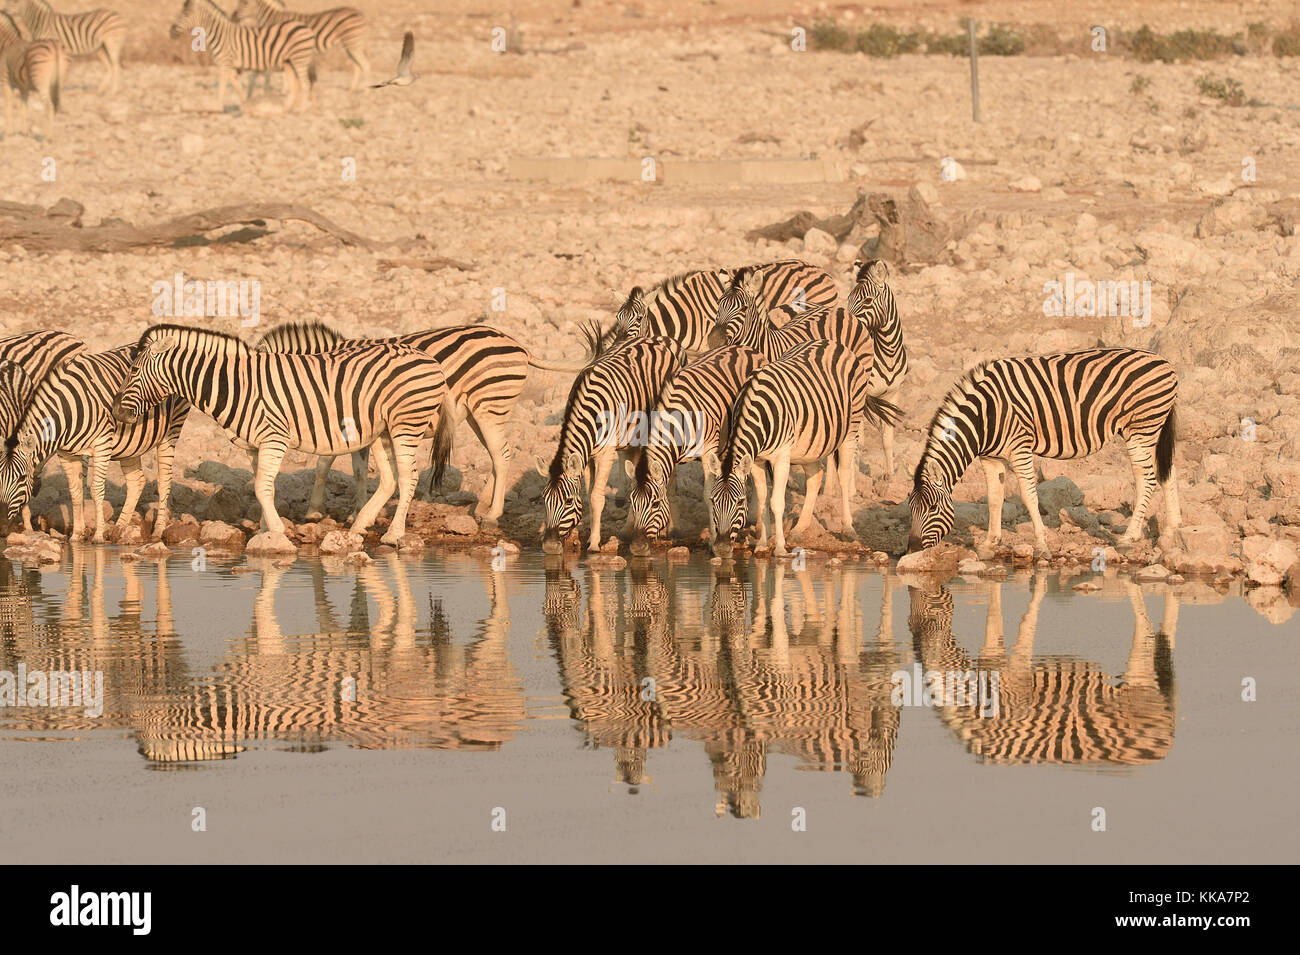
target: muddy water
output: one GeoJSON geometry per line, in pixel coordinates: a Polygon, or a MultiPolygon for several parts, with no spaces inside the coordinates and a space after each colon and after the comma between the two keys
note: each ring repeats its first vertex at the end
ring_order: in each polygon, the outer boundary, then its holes
{"type": "Polygon", "coordinates": [[[289,566],[190,559],[123,564],[114,548],[78,547],[53,571],[0,566],[0,690],[11,688],[0,714],[0,857],[5,861],[400,861],[479,860],[999,862],[1292,861],[1297,857],[1295,734],[1299,721],[1295,619],[1273,625],[1240,597],[1196,584],[1140,587],[1112,573],[1094,595],[1072,591],[1076,577],[1025,573],[1003,581],[907,579],[850,562],[837,567],[654,561],[613,571],[526,554],[500,567],[464,555],[382,556],[361,569],[302,558],[289,566]],[[84,686],[53,678],[55,672],[84,674],[84,686]]]}

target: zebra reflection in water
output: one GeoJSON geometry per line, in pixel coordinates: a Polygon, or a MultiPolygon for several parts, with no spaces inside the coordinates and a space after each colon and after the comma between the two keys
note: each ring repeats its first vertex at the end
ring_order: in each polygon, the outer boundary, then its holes
{"type": "Polygon", "coordinates": [[[1177,706],[1172,659],[1179,607],[1177,594],[1166,590],[1162,626],[1157,633],[1147,614],[1139,585],[1124,581],[1135,619],[1131,649],[1122,678],[1117,682],[1093,662],[1067,656],[1033,656],[1040,607],[1047,590],[1047,577],[1041,574],[1034,577],[1030,600],[1013,647],[1005,646],[1001,604],[1002,582],[987,583],[988,608],[983,646],[972,658],[955,639],[952,628],[953,598],[946,588],[909,587],[911,607],[909,624],[916,656],[925,671],[949,672],[979,670],[999,674],[997,715],[982,717],[979,706],[940,705],[940,717],[957,739],[982,762],[997,764],[1029,764],[1050,763],[1135,766],[1162,760],[1172,748],[1177,706]]]}

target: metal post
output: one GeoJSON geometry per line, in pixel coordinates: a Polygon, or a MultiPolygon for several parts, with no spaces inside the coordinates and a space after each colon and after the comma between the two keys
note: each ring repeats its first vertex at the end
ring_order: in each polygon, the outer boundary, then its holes
{"type": "Polygon", "coordinates": [[[971,76],[972,108],[973,122],[980,123],[979,81],[978,76],[978,60],[976,30],[976,23],[973,17],[968,19],[969,40],[969,48],[971,76]]]}

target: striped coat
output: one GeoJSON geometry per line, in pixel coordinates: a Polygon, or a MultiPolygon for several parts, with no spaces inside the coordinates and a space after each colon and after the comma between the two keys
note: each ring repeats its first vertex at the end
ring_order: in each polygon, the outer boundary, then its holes
{"type": "Polygon", "coordinates": [[[127,29],[125,20],[116,12],[103,8],[68,15],[56,13],[47,0],[10,0],[8,6],[26,26],[28,36],[35,40],[53,41],[62,47],[64,55],[74,57],[97,55],[106,68],[106,73],[97,90],[101,94],[107,91],[116,93],[120,86],[121,52],[125,41],[127,29]]]}
{"type": "Polygon", "coordinates": [[[909,552],[938,543],[953,526],[952,489],[976,458],[984,465],[989,494],[990,523],[985,548],[1000,544],[1003,479],[1007,465],[1015,472],[1034,527],[1038,557],[1049,556],[1044,524],[1038,508],[1034,456],[1065,459],[1093,454],[1116,434],[1125,440],[1137,480],[1133,516],[1121,544],[1136,544],[1144,529],[1147,510],[1158,484],[1164,485],[1168,533],[1178,526],[1180,518],[1174,463],[1175,415],[1178,381],[1172,365],[1156,354],[1128,348],[1100,348],[1065,354],[1002,359],[986,362],[965,375],[942,401],[929,429],[927,444],[916,467],[910,502],[909,552]]]}
{"type": "Polygon", "coordinates": [[[308,26],[314,33],[316,54],[323,54],[335,48],[342,48],[353,65],[353,75],[350,90],[356,90],[364,81],[370,66],[363,50],[368,28],[363,12],[351,7],[339,7],[311,13],[289,11],[282,0],[239,0],[233,19],[240,24],[252,23],[260,27],[266,27],[285,22],[300,22],[308,26]]]}
{"type": "Polygon", "coordinates": [[[39,40],[29,41],[23,37],[17,25],[7,13],[0,11],[0,83],[3,87],[5,99],[5,134],[12,131],[12,109],[13,97],[16,92],[21,102],[23,113],[23,132],[27,133],[28,125],[27,106],[30,95],[34,94],[43,102],[46,112],[46,138],[53,139],[55,113],[59,111],[61,100],[61,86],[66,70],[66,58],[64,48],[58,40],[39,40]]]}

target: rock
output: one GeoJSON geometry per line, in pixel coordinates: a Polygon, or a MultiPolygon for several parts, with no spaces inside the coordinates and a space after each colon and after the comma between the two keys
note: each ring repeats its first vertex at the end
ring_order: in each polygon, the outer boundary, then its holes
{"type": "Polygon", "coordinates": [[[1072,590],[1082,593],[1094,593],[1103,589],[1102,584],[1093,579],[1087,579],[1079,582],[1073,585],[1072,590]]]}
{"type": "Polygon", "coordinates": [[[268,531],[256,535],[245,545],[245,551],[250,554],[278,554],[297,553],[297,546],[283,534],[274,534],[268,531]]]}
{"type": "Polygon", "coordinates": [[[589,567],[596,569],[611,569],[615,570],[624,568],[628,565],[626,559],[620,556],[600,553],[588,554],[587,562],[589,567]]]}
{"type": "Polygon", "coordinates": [[[975,556],[971,550],[952,543],[942,542],[934,546],[899,558],[897,568],[899,573],[928,573],[956,571],[961,561],[975,556]]]}
{"type": "Polygon", "coordinates": [[[138,548],[134,552],[138,557],[149,559],[164,559],[170,556],[173,552],[164,542],[156,541],[138,548]]]}
{"type": "Polygon", "coordinates": [[[227,487],[219,487],[209,498],[203,513],[205,520],[232,523],[240,521],[249,513],[250,509],[243,495],[234,489],[227,487]]]}
{"type": "Polygon", "coordinates": [[[205,521],[200,525],[198,537],[200,544],[210,549],[238,552],[243,549],[245,540],[243,532],[237,528],[220,521],[205,521]]]}
{"type": "Polygon", "coordinates": [[[1160,582],[1166,582],[1171,575],[1171,572],[1163,566],[1158,564],[1152,564],[1143,567],[1133,573],[1133,578],[1137,583],[1160,582]]]}
{"type": "Polygon", "coordinates": [[[834,236],[818,228],[811,228],[803,235],[803,251],[808,254],[829,259],[837,254],[839,244],[834,236]]]}
{"type": "Polygon", "coordinates": [[[1042,183],[1038,178],[1031,175],[1020,178],[1010,183],[1009,187],[1012,191],[1026,193],[1037,193],[1042,191],[1042,183]]]}
{"type": "Polygon", "coordinates": [[[1037,487],[1040,513],[1048,524],[1059,522],[1059,514],[1062,509],[1082,506],[1084,502],[1084,493],[1072,480],[1064,476],[1059,476],[1048,481],[1040,482],[1037,487]]]}
{"type": "Polygon", "coordinates": [[[416,553],[423,552],[426,548],[426,542],[419,534],[411,533],[407,533],[401,539],[398,544],[398,551],[405,553],[416,553]]]}
{"type": "Polygon", "coordinates": [[[496,546],[505,554],[511,556],[517,556],[521,551],[521,545],[516,541],[504,539],[498,539],[496,546]]]}
{"type": "Polygon", "coordinates": [[[1265,586],[1280,586],[1285,580],[1289,570],[1297,561],[1297,550],[1295,546],[1285,541],[1273,540],[1253,557],[1249,557],[1246,569],[1246,576],[1252,582],[1265,586]]]}
{"type": "Polygon", "coordinates": [[[908,196],[911,200],[922,202],[928,205],[936,204],[939,200],[939,192],[933,184],[923,181],[915,183],[909,187],[908,196]]]}
{"type": "Polygon", "coordinates": [[[478,533],[478,524],[471,515],[460,513],[452,513],[445,516],[445,526],[448,533],[463,536],[472,536],[478,533]]]}
{"type": "Polygon", "coordinates": [[[174,545],[189,540],[198,540],[200,532],[200,526],[198,521],[190,515],[186,514],[179,519],[172,521],[163,531],[161,538],[162,542],[170,545],[174,545]]]}
{"type": "Polygon", "coordinates": [[[345,531],[338,530],[328,532],[321,540],[319,546],[320,553],[328,555],[346,554],[363,550],[364,542],[360,535],[345,531]]]}
{"type": "Polygon", "coordinates": [[[669,548],[666,553],[667,558],[674,560],[684,560],[689,559],[690,553],[690,549],[685,546],[675,546],[669,548]]]}
{"type": "Polygon", "coordinates": [[[963,180],[967,178],[967,174],[964,168],[958,161],[950,157],[946,157],[941,161],[940,168],[940,173],[941,181],[946,182],[953,182],[963,180]]]}
{"type": "Polygon", "coordinates": [[[619,550],[619,541],[617,537],[611,535],[601,546],[599,551],[603,554],[617,554],[619,550]]]}
{"type": "Polygon", "coordinates": [[[1256,230],[1267,224],[1270,218],[1268,212],[1262,207],[1254,203],[1235,198],[1221,200],[1210,207],[1201,217],[1196,226],[1195,235],[1199,238],[1225,235],[1242,230],[1256,230]]]}
{"type": "Polygon", "coordinates": [[[988,565],[981,561],[976,559],[964,559],[958,562],[957,569],[958,573],[964,575],[977,576],[986,570],[988,565]]]}
{"type": "Polygon", "coordinates": [[[1219,180],[1203,180],[1197,183],[1197,188],[1203,195],[1223,197],[1230,195],[1237,186],[1231,179],[1226,178],[1219,180]]]}
{"type": "Polygon", "coordinates": [[[354,566],[363,566],[371,564],[373,561],[371,557],[363,551],[355,551],[348,554],[344,561],[346,564],[354,566]]]}

